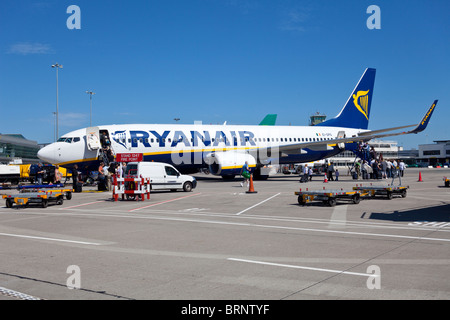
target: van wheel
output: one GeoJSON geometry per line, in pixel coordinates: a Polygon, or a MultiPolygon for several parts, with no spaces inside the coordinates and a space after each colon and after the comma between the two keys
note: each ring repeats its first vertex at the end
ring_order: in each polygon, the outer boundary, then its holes
{"type": "Polygon", "coordinates": [[[191,182],[185,182],[183,186],[183,190],[186,192],[191,192],[193,187],[191,182]]]}

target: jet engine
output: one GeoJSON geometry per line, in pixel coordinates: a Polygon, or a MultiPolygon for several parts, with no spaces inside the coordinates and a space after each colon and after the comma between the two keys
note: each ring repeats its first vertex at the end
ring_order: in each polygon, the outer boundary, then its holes
{"type": "Polygon", "coordinates": [[[216,152],[210,154],[205,157],[205,161],[208,166],[211,174],[215,175],[228,176],[232,176],[240,174],[245,163],[247,160],[250,171],[256,167],[256,159],[252,155],[244,153],[230,152],[216,152]]]}

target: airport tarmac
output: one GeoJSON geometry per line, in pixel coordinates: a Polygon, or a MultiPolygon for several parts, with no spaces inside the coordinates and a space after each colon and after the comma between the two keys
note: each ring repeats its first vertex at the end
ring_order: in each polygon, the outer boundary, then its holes
{"type": "Polygon", "coordinates": [[[408,168],[402,180],[402,186],[409,186],[406,197],[364,199],[358,204],[339,202],[333,207],[324,206],[321,202],[313,202],[301,207],[294,192],[302,190],[350,189],[358,184],[387,185],[391,180],[353,180],[348,176],[341,176],[339,181],[324,182],[321,176],[314,177],[312,182],[300,183],[298,176],[279,174],[266,181],[254,181],[255,194],[246,194],[247,188],[239,187],[240,180],[224,181],[219,177],[197,174],[198,186],[191,192],[152,192],[149,201],[112,201],[111,192],[94,192],[95,188],[85,188],[61,205],[50,205],[45,209],[38,206],[6,208],[4,201],[0,206],[0,300],[32,299],[58,300],[123,299],[154,300],[256,300],[350,299],[365,300],[392,299],[450,299],[450,188],[444,188],[443,176],[450,176],[450,169],[408,168]],[[418,183],[420,173],[423,181],[418,183]]]}

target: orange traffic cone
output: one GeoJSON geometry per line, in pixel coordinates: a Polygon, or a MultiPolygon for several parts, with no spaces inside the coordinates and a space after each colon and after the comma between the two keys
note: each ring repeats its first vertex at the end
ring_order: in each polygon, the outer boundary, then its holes
{"type": "Polygon", "coordinates": [[[323,184],[324,183],[328,183],[327,176],[325,173],[324,178],[323,184]]]}
{"type": "Polygon", "coordinates": [[[248,193],[256,193],[258,192],[254,190],[253,181],[253,175],[251,175],[250,178],[249,190],[245,192],[248,193]]]}
{"type": "Polygon", "coordinates": [[[421,172],[419,172],[419,178],[418,182],[423,182],[421,174],[421,172]]]}

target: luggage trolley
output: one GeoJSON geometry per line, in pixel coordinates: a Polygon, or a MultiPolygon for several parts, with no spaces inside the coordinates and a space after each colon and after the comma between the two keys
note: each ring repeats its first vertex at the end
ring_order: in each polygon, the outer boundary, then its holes
{"type": "Polygon", "coordinates": [[[31,190],[27,192],[23,192],[15,195],[2,195],[3,199],[6,199],[6,208],[12,208],[14,204],[19,205],[27,206],[31,203],[35,203],[40,204],[42,208],[46,208],[50,202],[54,202],[58,205],[62,205],[64,201],[64,195],[67,200],[71,200],[73,189],[57,189],[41,190],[31,190]]]}
{"type": "Polygon", "coordinates": [[[388,200],[392,199],[394,195],[398,195],[404,198],[407,196],[407,190],[410,186],[364,186],[360,185],[360,186],[353,187],[353,190],[358,191],[360,191],[362,195],[366,196],[367,195],[372,197],[373,198],[378,195],[380,195],[385,196],[388,200]]]}
{"type": "Polygon", "coordinates": [[[322,190],[302,191],[300,188],[300,191],[294,193],[298,196],[298,202],[301,206],[314,200],[321,200],[323,204],[331,207],[335,206],[338,200],[350,201],[355,204],[359,204],[361,197],[361,192],[356,190],[351,191],[347,190],[325,190],[327,189],[322,190]]]}

